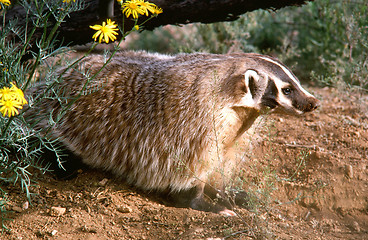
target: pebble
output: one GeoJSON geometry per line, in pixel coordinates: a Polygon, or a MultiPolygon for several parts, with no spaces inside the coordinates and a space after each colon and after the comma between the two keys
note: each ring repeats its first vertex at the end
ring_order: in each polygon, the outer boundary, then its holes
{"type": "Polygon", "coordinates": [[[356,120],[349,116],[345,116],[345,118],[347,122],[348,123],[356,127],[359,127],[360,125],[360,123],[356,120]]]}
{"type": "Polygon", "coordinates": [[[109,179],[105,178],[101,180],[98,184],[100,186],[105,186],[107,184],[108,180],[109,179]]]}
{"type": "Polygon", "coordinates": [[[309,220],[308,219],[311,213],[312,212],[308,211],[305,216],[305,218],[304,216],[305,220],[309,220]]]}
{"type": "Polygon", "coordinates": [[[128,206],[120,206],[117,208],[117,212],[118,211],[122,213],[128,213],[132,212],[132,209],[128,206]]]}
{"type": "Polygon", "coordinates": [[[358,232],[362,231],[361,230],[359,225],[358,222],[354,221],[353,224],[353,229],[358,232]]]}
{"type": "Polygon", "coordinates": [[[92,226],[89,226],[85,225],[81,227],[81,231],[83,232],[90,233],[97,233],[97,229],[92,226]]]}
{"type": "Polygon", "coordinates": [[[22,209],[25,210],[29,208],[29,202],[27,201],[22,204],[22,209]]]}
{"type": "Polygon", "coordinates": [[[66,210],[66,208],[60,207],[51,207],[50,211],[50,215],[53,216],[60,216],[64,214],[65,214],[66,210]]]}
{"type": "Polygon", "coordinates": [[[352,179],[353,177],[353,167],[350,165],[346,165],[345,168],[345,173],[348,178],[352,179]]]}
{"type": "Polygon", "coordinates": [[[18,206],[12,206],[12,210],[19,213],[22,212],[22,208],[18,206]]]}

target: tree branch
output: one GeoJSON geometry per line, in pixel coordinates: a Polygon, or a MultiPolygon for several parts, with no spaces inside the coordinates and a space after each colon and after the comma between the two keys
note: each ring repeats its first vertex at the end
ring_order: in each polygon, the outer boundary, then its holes
{"type": "MultiPolygon", "coordinates": [[[[299,6],[313,0],[219,0],[152,0],[156,5],[163,9],[163,13],[157,17],[147,22],[143,28],[151,30],[157,27],[169,24],[179,25],[196,22],[207,23],[236,20],[241,14],[258,9],[268,9],[275,10],[287,6],[295,5],[299,6]]],[[[77,12],[71,13],[69,18],[60,25],[58,38],[63,45],[78,45],[87,43],[92,41],[93,30],[89,28],[90,25],[99,24],[107,18],[111,18],[115,21],[121,23],[123,15],[119,5],[115,0],[83,0],[87,7],[83,10],[77,12]]],[[[17,5],[7,11],[5,22],[15,18],[18,19],[17,26],[24,27],[26,24],[26,12],[21,6],[17,5]]],[[[31,41],[31,49],[35,48],[34,41],[41,36],[43,29],[37,29],[31,41]]],[[[125,29],[132,29],[134,22],[128,20],[125,23],[125,29]]],[[[8,37],[16,42],[20,40],[14,34],[8,37]]],[[[0,24],[1,27],[3,23],[1,17],[0,24]]],[[[145,20],[141,16],[140,21],[145,20]]]]}

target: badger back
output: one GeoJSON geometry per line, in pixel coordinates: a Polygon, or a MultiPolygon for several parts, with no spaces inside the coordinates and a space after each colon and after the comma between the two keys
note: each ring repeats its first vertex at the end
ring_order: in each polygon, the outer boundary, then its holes
{"type": "MultiPolygon", "coordinates": [[[[71,151],[82,157],[83,161],[89,165],[109,170],[144,189],[178,190],[190,187],[196,178],[205,179],[211,168],[207,155],[213,141],[213,106],[224,106],[225,96],[216,97],[218,105],[211,104],[215,89],[219,89],[215,79],[221,81],[231,75],[225,65],[226,57],[201,54],[189,56],[183,55],[175,57],[137,53],[117,54],[107,66],[101,69],[106,59],[100,55],[93,55],[85,59],[77,69],[70,69],[65,72],[59,87],[65,98],[70,102],[82,91],[86,92],[74,102],[64,116],[51,130],[52,137],[60,139],[71,151]],[[88,77],[97,74],[91,81],[88,77]],[[86,81],[90,81],[85,89],[86,81]]],[[[54,117],[64,109],[57,100],[46,100],[33,110],[33,114],[52,110],[54,117]]],[[[31,91],[39,93],[46,89],[42,84],[31,91]]],[[[38,123],[38,128],[45,128],[47,120],[38,123]]]]}

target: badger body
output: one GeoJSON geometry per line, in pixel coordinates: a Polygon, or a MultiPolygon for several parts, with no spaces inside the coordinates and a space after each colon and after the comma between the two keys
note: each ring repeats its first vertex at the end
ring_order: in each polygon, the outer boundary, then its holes
{"type": "MultiPolygon", "coordinates": [[[[202,185],[217,171],[231,172],[234,163],[227,155],[235,141],[249,128],[260,114],[267,109],[274,112],[278,109],[285,112],[298,114],[316,109],[317,100],[303,89],[291,71],[274,58],[256,54],[238,54],[222,55],[199,53],[170,56],[140,52],[122,52],[117,54],[103,67],[107,59],[104,55],[92,55],[84,59],[77,68],[66,68],[59,70],[62,77],[57,91],[63,94],[66,105],[50,97],[33,106],[24,114],[34,128],[46,131],[50,138],[58,139],[71,151],[82,158],[84,163],[93,167],[105,169],[125,178],[127,182],[145,190],[171,191],[175,192],[202,185]],[[44,117],[51,113],[55,119],[69,103],[70,107],[60,121],[53,125],[44,117]],[[292,98],[285,88],[292,88],[294,95],[292,98]]],[[[47,83],[41,83],[31,89],[29,94],[35,97],[45,92],[48,87],[47,83]]]]}

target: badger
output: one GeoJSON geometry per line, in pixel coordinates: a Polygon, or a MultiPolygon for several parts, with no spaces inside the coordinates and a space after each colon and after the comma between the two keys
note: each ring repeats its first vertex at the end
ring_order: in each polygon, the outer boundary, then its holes
{"type": "Polygon", "coordinates": [[[34,99],[42,95],[41,101],[34,101],[24,114],[30,126],[42,132],[47,137],[58,140],[69,150],[89,166],[106,170],[124,178],[126,182],[143,190],[163,192],[171,196],[179,196],[180,200],[175,200],[194,209],[230,215],[234,215],[230,205],[223,202],[211,202],[205,199],[205,189],[209,189],[208,197],[223,194],[223,188],[212,189],[209,185],[209,179],[220,170],[226,172],[234,170],[234,162],[228,155],[235,142],[247,131],[261,114],[275,112],[298,115],[315,110],[320,102],[304,89],[295,75],[283,64],[273,57],[252,53],[239,53],[226,55],[201,53],[170,55],[126,51],[117,53],[108,62],[109,56],[95,54],[88,56],[79,63],[77,67],[64,67],[59,70],[60,80],[56,87],[46,82],[40,82],[30,89],[26,94],[34,99]]]}

